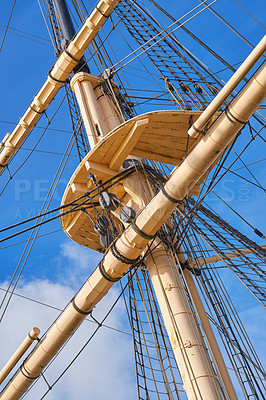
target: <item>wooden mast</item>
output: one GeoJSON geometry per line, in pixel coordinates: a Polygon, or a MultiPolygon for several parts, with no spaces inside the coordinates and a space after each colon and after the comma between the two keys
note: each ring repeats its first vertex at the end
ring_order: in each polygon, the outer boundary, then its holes
{"type": "MultiPolygon", "coordinates": [[[[147,256],[145,262],[148,269],[155,292],[172,346],[174,355],[182,377],[184,388],[189,400],[203,399],[216,400],[222,399],[222,394],[202,337],[197,325],[180,277],[176,269],[176,263],[171,255],[160,241],[156,238],[151,254],[147,256]]],[[[72,78],[71,85],[76,95],[78,101],[92,151],[96,145],[107,133],[106,127],[103,123],[108,117],[113,119],[113,129],[117,125],[118,117],[114,107],[106,106],[107,99],[103,96],[98,96],[99,85],[96,77],[89,74],[79,73],[72,78]],[[97,98],[105,99],[104,104],[98,104],[97,98]]],[[[134,211],[138,214],[152,198],[153,194],[144,180],[139,185],[139,176],[135,173],[124,185],[124,189],[130,196],[130,200],[134,205],[134,211]]],[[[149,127],[149,119],[147,118],[141,121],[141,126],[133,128],[130,138],[140,136],[146,124],[149,127]],[[140,133],[135,133],[138,128],[140,133]]],[[[228,388],[231,400],[237,400],[232,384],[228,388]]],[[[124,152],[124,158],[120,158],[116,168],[121,167],[122,162],[130,150],[124,152]]],[[[113,169],[118,157],[109,164],[113,169]]],[[[131,147],[128,140],[122,148],[131,147]]],[[[122,151],[118,149],[118,154],[122,151]]]]}
{"type": "MultiPolygon", "coordinates": [[[[115,242],[116,254],[108,249],[103,261],[92,274],[44,338],[25,362],[18,373],[14,377],[1,395],[2,400],[19,399],[31,384],[40,374],[49,361],[54,357],[62,346],[92,309],[108,291],[115,281],[119,279],[128,268],[128,264],[123,259],[130,259],[133,264],[145,248],[150,239],[170,216],[178,201],[183,199],[187,193],[196,183],[214,161],[225,147],[235,136],[256,110],[266,97],[266,67],[264,64],[244,89],[229,106],[227,113],[222,113],[218,119],[180,165],[171,174],[163,188],[142,210],[137,217],[134,224],[130,224],[115,242]]],[[[212,398],[207,394],[204,382],[200,390],[206,394],[204,400],[212,398]]],[[[195,388],[191,389],[190,399],[195,399],[195,388]]],[[[206,385],[209,388],[209,379],[206,385]]],[[[196,385],[199,385],[200,378],[196,385]]]]}
{"type": "Polygon", "coordinates": [[[59,90],[64,84],[72,70],[78,65],[89,45],[108,18],[115,6],[118,4],[119,0],[101,0],[97,5],[91,14],[86,20],[83,26],[74,38],[68,44],[62,52],[49,72],[45,82],[39,91],[35,96],[29,107],[19,121],[12,133],[6,135],[0,144],[0,174],[1,174],[28,135],[35,126],[42,114],[47,108],[59,90]]]}

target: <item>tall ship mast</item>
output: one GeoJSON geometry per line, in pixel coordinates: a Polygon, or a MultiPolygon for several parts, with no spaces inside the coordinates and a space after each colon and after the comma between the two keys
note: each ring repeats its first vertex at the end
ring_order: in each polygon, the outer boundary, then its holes
{"type": "Polygon", "coordinates": [[[173,2],[118,0],[101,0],[96,4],[78,0],[43,0],[36,3],[26,2],[23,9],[14,1],[8,9],[1,44],[2,57],[13,60],[5,74],[4,86],[22,88],[25,111],[18,110],[21,102],[11,89],[6,93],[1,126],[11,125],[11,130],[3,130],[0,152],[2,219],[0,231],[2,262],[0,313],[1,329],[0,400],[60,398],[128,399],[211,400],[265,399],[264,341],[265,269],[266,252],[264,219],[265,174],[264,170],[266,74],[265,54],[266,46],[265,25],[254,4],[231,0],[227,10],[223,1],[173,2]],[[18,36],[34,43],[35,50],[9,50],[19,42],[18,36]],[[17,20],[26,21],[21,30],[17,20]],[[14,69],[18,75],[9,78],[14,69]],[[12,123],[17,112],[18,122],[12,123]]]}

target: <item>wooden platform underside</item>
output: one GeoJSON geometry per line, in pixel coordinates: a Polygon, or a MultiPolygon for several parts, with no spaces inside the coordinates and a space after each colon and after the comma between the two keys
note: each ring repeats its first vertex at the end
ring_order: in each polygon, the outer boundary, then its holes
{"type": "MultiPolygon", "coordinates": [[[[113,177],[117,174],[125,159],[130,155],[178,166],[185,156],[187,151],[195,144],[198,139],[193,138],[189,138],[187,132],[192,123],[201,115],[201,112],[193,111],[158,111],[148,113],[135,117],[116,128],[102,139],[85,157],[75,171],[67,187],[63,197],[62,204],[66,204],[76,199],[90,189],[94,187],[91,180],[87,175],[92,172],[98,180],[104,181],[113,177]]],[[[77,242],[92,249],[96,250],[100,249],[99,235],[94,232],[93,225],[89,218],[82,211],[75,213],[60,217],[63,228],[67,235],[77,242]]],[[[205,177],[203,177],[197,184],[190,193],[192,196],[198,194],[200,190],[200,185],[205,177]]]]}

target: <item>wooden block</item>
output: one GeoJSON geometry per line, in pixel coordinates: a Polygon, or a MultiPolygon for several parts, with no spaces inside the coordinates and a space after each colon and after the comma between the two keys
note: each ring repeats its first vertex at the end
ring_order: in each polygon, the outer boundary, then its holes
{"type": "Polygon", "coordinates": [[[124,140],[120,145],[120,146],[112,159],[109,164],[109,167],[114,170],[118,170],[126,158],[131,152],[134,147],[138,141],[145,128],[149,122],[149,118],[144,118],[146,119],[139,120],[135,122],[133,126],[124,140]]]}
{"type": "Polygon", "coordinates": [[[88,188],[86,184],[84,183],[73,182],[70,186],[73,193],[74,195],[74,193],[78,196],[80,196],[89,190],[88,189],[88,188]]]}
{"type": "Polygon", "coordinates": [[[105,165],[98,163],[90,161],[86,161],[85,163],[85,167],[86,167],[88,173],[92,173],[101,179],[107,180],[111,178],[117,174],[117,171],[115,171],[109,168],[105,165]]]}

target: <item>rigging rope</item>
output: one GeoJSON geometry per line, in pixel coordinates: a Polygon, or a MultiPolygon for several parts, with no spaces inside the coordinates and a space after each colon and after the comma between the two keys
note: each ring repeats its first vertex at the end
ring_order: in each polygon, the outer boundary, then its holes
{"type": "Polygon", "coordinates": [[[11,10],[8,20],[4,34],[0,47],[0,51],[1,53],[6,37],[9,27],[10,22],[14,11],[15,3],[16,5],[16,0],[14,0],[11,10]]]}
{"type": "MultiPolygon", "coordinates": [[[[9,174],[9,179],[4,186],[0,193],[0,197],[1,196],[10,182],[13,178],[28,160],[35,150],[43,137],[49,126],[57,114],[63,104],[63,103],[65,99],[65,95],[62,100],[50,119],[47,118],[48,120],[47,124],[36,143],[33,147],[33,148],[24,160],[14,172],[9,174]]],[[[17,154],[17,151],[12,159],[12,162],[18,153],[17,154]]],[[[27,138],[28,139],[30,135],[28,135],[27,138]]],[[[30,133],[31,133],[34,131],[32,130],[30,133]]],[[[9,169],[9,165],[8,163],[8,167],[9,169]]]]}
{"type": "Polygon", "coordinates": [[[103,192],[115,185],[127,177],[134,172],[134,167],[131,168],[119,173],[115,176],[106,181],[99,184],[97,186],[71,202],[58,207],[52,210],[47,211],[43,213],[42,212],[37,216],[32,217],[28,219],[1,229],[0,233],[37,219],[41,217],[43,218],[47,215],[56,211],[65,209],[72,205],[73,207],[72,209],[61,213],[56,216],[34,225],[24,230],[2,239],[0,241],[1,242],[8,240],[16,236],[26,232],[44,224],[59,218],[63,216],[73,212],[82,210],[82,208],[88,209],[90,208],[95,209],[95,205],[92,203],[92,199],[93,199],[103,192]],[[83,198],[87,198],[83,202],[76,204],[75,203],[83,198]],[[92,194],[92,196],[89,195],[92,194]]]}
{"type": "MultiPolygon", "coordinates": [[[[17,278],[13,287],[10,295],[6,303],[1,315],[0,322],[1,322],[6,312],[11,300],[14,291],[18,283],[25,266],[28,258],[32,249],[41,226],[37,219],[35,226],[32,231],[25,246],[14,273],[8,286],[8,290],[9,290],[22,262],[22,265],[18,274],[17,278]],[[33,235],[35,230],[36,230],[33,240],[31,241],[33,235]],[[24,261],[23,260],[24,254],[26,254],[24,261]],[[29,249],[27,249],[29,245],[29,249]]],[[[75,132],[73,134],[69,141],[63,157],[59,165],[49,190],[44,201],[41,211],[41,213],[44,208],[47,202],[46,212],[53,198],[56,189],[69,157],[70,152],[71,153],[74,142],[71,145],[71,140],[72,142],[75,132]],[[52,188],[55,183],[54,189],[52,188]],[[48,199],[50,195],[50,201],[48,199]]],[[[0,308],[2,308],[7,297],[7,292],[1,301],[0,308]]],[[[42,217],[42,223],[44,218],[42,217]]]]}
{"type": "MultiPolygon", "coordinates": [[[[113,73],[116,73],[134,60],[139,57],[161,41],[180,28],[179,26],[175,28],[169,32],[166,31],[173,26],[180,20],[188,15],[196,9],[199,7],[197,5],[195,8],[186,14],[181,18],[175,22],[171,24],[166,28],[160,32],[158,34],[136,49],[130,54],[129,54],[125,57],[119,61],[119,63],[112,65],[111,69],[113,70],[113,73]],[[125,63],[121,66],[114,70],[112,69],[115,67],[123,61],[140,50],[146,45],[156,38],[158,36],[162,34],[162,33],[166,33],[164,36],[156,41],[146,49],[141,52],[130,60],[125,63]]],[[[184,24],[190,21],[207,9],[210,6],[206,6],[201,10],[188,19],[185,22],[181,23],[184,24]]],[[[217,0],[213,0],[211,4],[212,4],[218,1],[217,0]]],[[[206,1],[208,0],[204,0],[204,4],[206,1]]]]}
{"type": "Polygon", "coordinates": [[[247,9],[244,8],[238,1],[234,0],[233,0],[237,5],[238,3],[238,7],[239,6],[253,19],[262,27],[265,29],[266,29],[266,27],[259,21],[249,12],[248,13],[247,9]]]}
{"type": "MultiPolygon", "coordinates": [[[[108,311],[105,315],[101,320],[101,322],[98,322],[98,326],[75,356],[72,360],[63,371],[57,378],[53,383],[53,384],[48,387],[48,389],[40,399],[41,400],[43,400],[50,391],[58,382],[71,367],[88,345],[100,328],[103,327],[103,324],[110,314],[122,296],[129,283],[129,279],[128,281],[124,287],[108,311]]],[[[48,365],[50,366],[53,361],[48,365]]],[[[135,269],[136,273],[137,269],[135,269]]],[[[28,393],[27,391],[26,394],[28,393]]]]}
{"type": "MultiPolygon", "coordinates": [[[[255,46],[249,41],[235,28],[224,18],[216,11],[210,6],[213,4],[210,4],[208,8],[209,8],[212,13],[217,17],[231,30],[247,44],[248,44],[249,47],[254,48],[255,46]]],[[[203,3],[203,0],[198,0],[202,3],[203,3]]],[[[265,56],[263,56],[261,57],[265,58],[265,56]]]]}
{"type": "Polygon", "coordinates": [[[27,32],[19,30],[14,28],[8,27],[6,25],[0,24],[0,30],[5,30],[6,27],[8,32],[9,33],[38,43],[49,47],[53,47],[49,44],[43,42],[49,42],[50,44],[50,41],[46,39],[36,35],[31,34],[27,32]],[[42,40],[42,41],[34,39],[34,38],[38,38],[42,40]],[[24,36],[27,35],[29,36],[24,36]],[[2,27],[4,28],[1,28],[2,27]]]}

